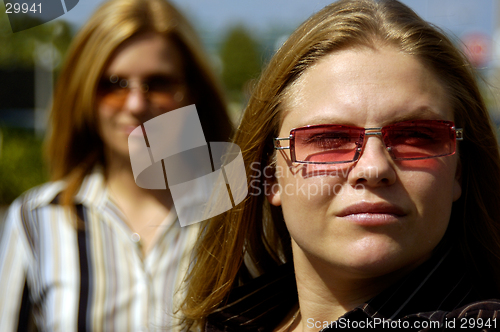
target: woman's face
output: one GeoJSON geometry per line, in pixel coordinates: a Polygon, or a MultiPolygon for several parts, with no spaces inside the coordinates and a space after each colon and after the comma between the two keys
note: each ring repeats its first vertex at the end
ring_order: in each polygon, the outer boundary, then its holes
{"type": "Polygon", "coordinates": [[[175,43],[161,35],[153,33],[146,33],[131,38],[120,46],[109,61],[99,84],[96,98],[99,123],[100,135],[105,145],[107,152],[128,158],[128,136],[136,127],[153,118],[166,112],[185,106],[188,102],[187,89],[185,85],[184,69],[182,56],[175,43]]]}
{"type": "MultiPolygon", "coordinates": [[[[273,205],[281,205],[285,221],[291,236],[295,264],[318,264],[339,274],[351,278],[380,276],[402,269],[410,269],[427,259],[442,238],[448,226],[452,204],[461,194],[457,173],[458,155],[421,160],[393,161],[380,136],[365,136],[365,144],[360,159],[356,162],[332,165],[291,164],[289,150],[278,151],[276,178],[280,186],[268,187],[268,198],[273,205]]],[[[326,56],[306,71],[296,84],[291,87],[290,97],[285,104],[282,124],[279,137],[288,137],[290,129],[317,124],[337,124],[368,128],[381,127],[405,120],[453,120],[453,111],[445,90],[439,81],[413,56],[405,55],[390,47],[372,49],[362,47],[335,52],[326,56]]]]}

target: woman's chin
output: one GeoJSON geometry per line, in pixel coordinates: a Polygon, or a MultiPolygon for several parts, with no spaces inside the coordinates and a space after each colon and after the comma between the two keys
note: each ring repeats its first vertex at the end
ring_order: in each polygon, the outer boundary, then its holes
{"type": "Polygon", "coordinates": [[[328,270],[337,275],[341,270],[343,275],[355,278],[370,278],[382,276],[400,271],[408,271],[427,259],[428,255],[409,257],[407,252],[398,243],[390,242],[381,242],[371,241],[370,245],[357,243],[344,247],[340,256],[339,251],[332,248],[319,254],[306,254],[311,264],[328,270]]]}

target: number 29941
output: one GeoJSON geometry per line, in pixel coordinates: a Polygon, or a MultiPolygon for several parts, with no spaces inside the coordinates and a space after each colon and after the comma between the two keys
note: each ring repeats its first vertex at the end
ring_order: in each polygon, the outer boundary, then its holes
{"type": "Polygon", "coordinates": [[[13,3],[15,4],[9,3],[5,3],[6,11],[7,14],[18,13],[29,13],[27,12],[36,13],[40,13],[42,12],[42,8],[41,3],[37,4],[35,3],[31,5],[31,8],[28,3],[21,3],[23,4],[17,3],[13,3]]]}

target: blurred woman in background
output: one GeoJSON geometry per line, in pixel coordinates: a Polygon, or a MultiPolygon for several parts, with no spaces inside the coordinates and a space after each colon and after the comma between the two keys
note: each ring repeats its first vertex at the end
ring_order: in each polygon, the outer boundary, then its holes
{"type": "Polygon", "coordinates": [[[340,0],[315,14],[294,32],[273,58],[256,85],[233,142],[241,147],[247,170],[250,195],[237,207],[204,223],[198,245],[184,308],[186,327],[211,331],[316,331],[353,327],[436,328],[469,327],[496,330],[496,318],[500,313],[498,285],[500,261],[500,157],[494,130],[476,82],[473,68],[464,56],[443,33],[423,20],[405,5],[393,0],[340,0]]]}
{"type": "Polygon", "coordinates": [[[180,228],[169,190],[144,190],[135,184],[128,149],[128,137],[132,130],[158,115],[192,104],[196,105],[206,139],[210,141],[227,141],[230,134],[230,125],[221,91],[207,63],[207,59],[193,30],[186,20],[171,4],[163,0],[111,0],[100,7],[75,38],[58,81],[53,101],[50,132],[48,138],[48,156],[52,181],[29,191],[13,203],[9,211],[0,247],[0,331],[25,330],[30,309],[39,329],[49,331],[136,331],[176,330],[177,319],[174,315],[177,290],[187,267],[188,257],[198,229],[197,225],[180,228]]]}

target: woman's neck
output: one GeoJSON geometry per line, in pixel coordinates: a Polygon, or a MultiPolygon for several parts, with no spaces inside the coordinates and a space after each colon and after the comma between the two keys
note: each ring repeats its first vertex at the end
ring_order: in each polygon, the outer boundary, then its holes
{"type": "Polygon", "coordinates": [[[338,319],[347,312],[364,303],[378,294],[408,273],[408,269],[400,270],[378,277],[369,277],[339,268],[315,258],[308,256],[292,241],[295,271],[300,310],[300,321],[296,322],[290,331],[319,331],[327,324],[338,319]]]}
{"type": "Polygon", "coordinates": [[[131,205],[137,208],[149,201],[153,200],[169,208],[171,207],[172,203],[171,195],[169,190],[153,190],[141,188],[136,183],[133,174],[129,156],[107,151],[106,156],[105,178],[106,178],[107,187],[111,189],[111,196],[119,196],[120,200],[130,202],[131,205]]]}
{"type": "Polygon", "coordinates": [[[136,184],[129,161],[128,162],[117,162],[121,159],[118,158],[113,161],[106,164],[106,170],[105,175],[109,196],[121,211],[125,217],[125,221],[133,232],[139,234],[143,250],[145,255],[154,244],[154,240],[163,221],[170,212],[173,206],[173,202],[171,194],[168,189],[162,190],[153,190],[141,188],[136,184]]]}

